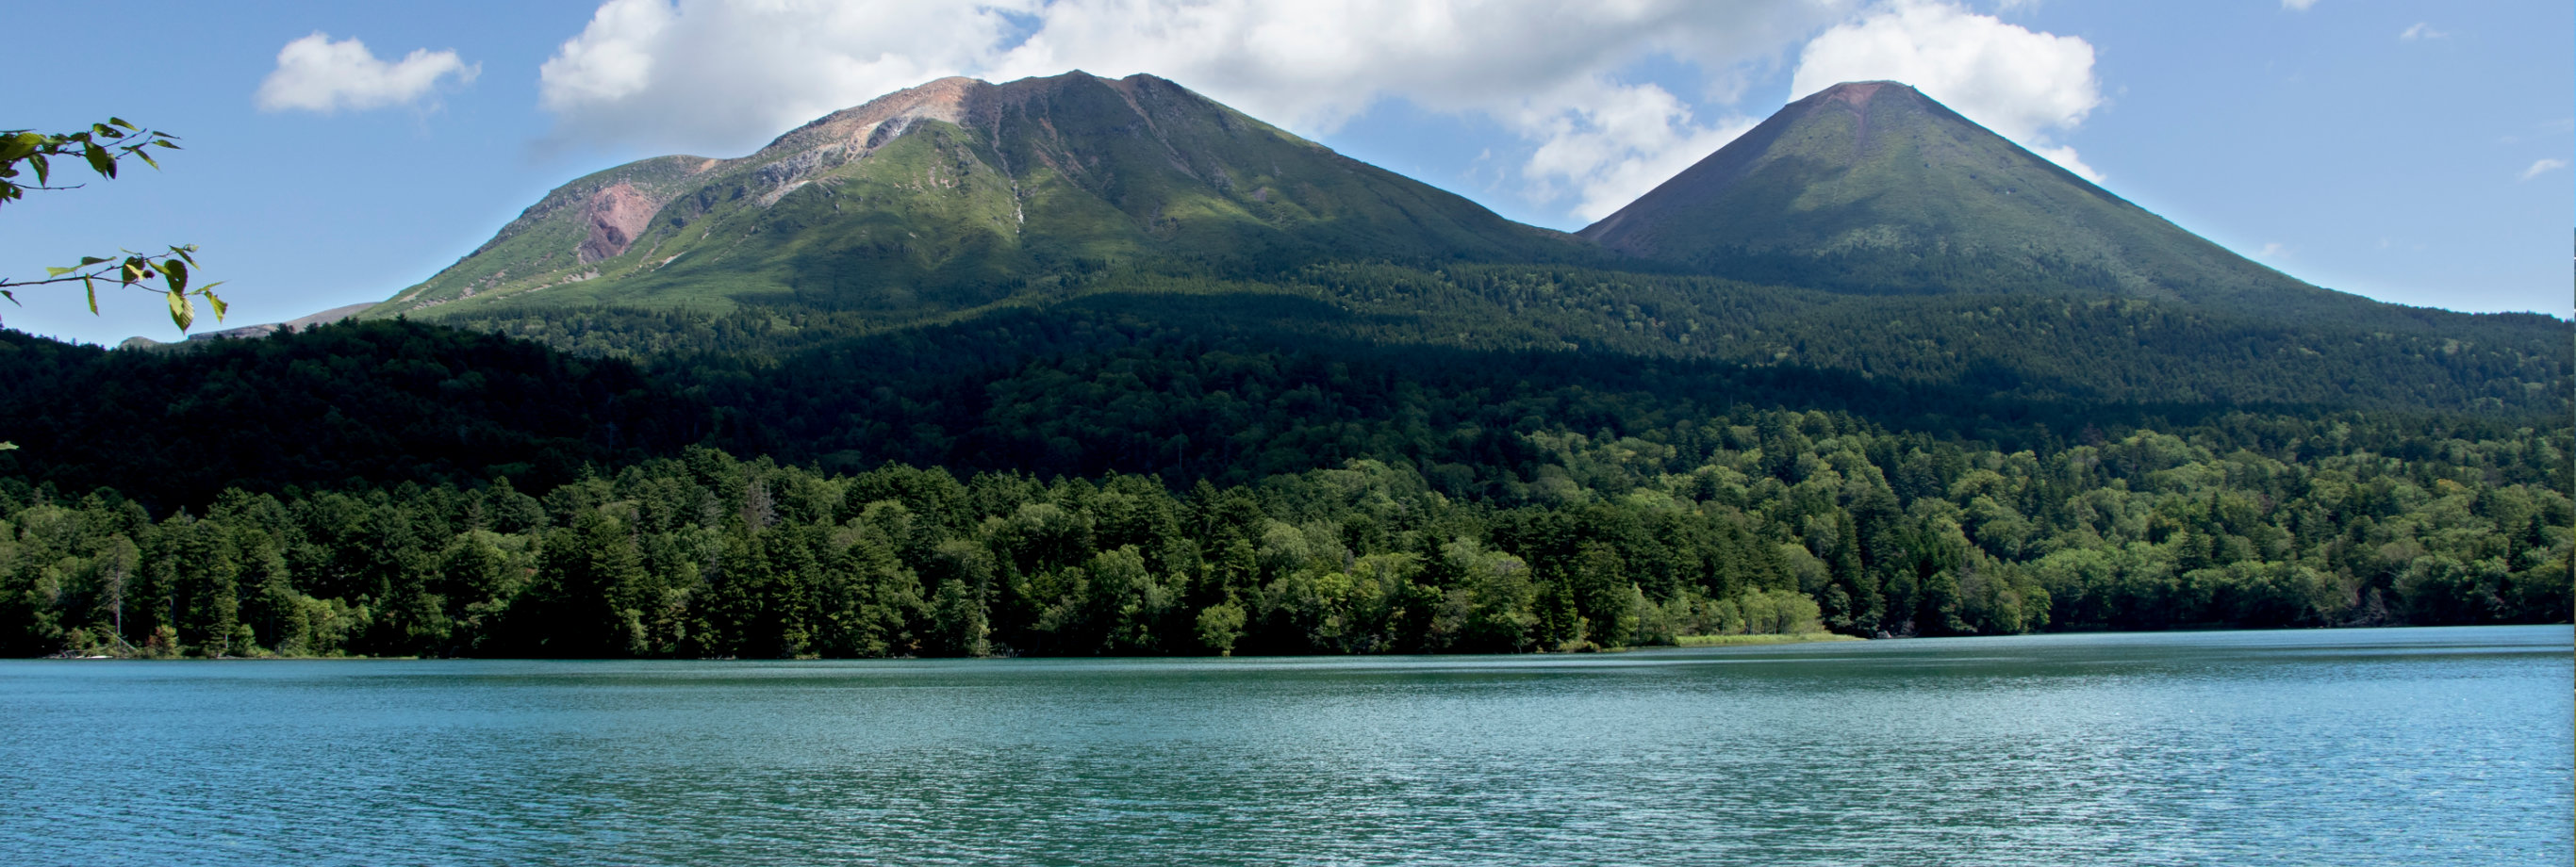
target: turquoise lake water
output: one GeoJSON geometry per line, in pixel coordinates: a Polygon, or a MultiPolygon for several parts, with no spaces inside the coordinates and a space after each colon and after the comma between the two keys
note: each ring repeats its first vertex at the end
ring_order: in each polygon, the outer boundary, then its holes
{"type": "Polygon", "coordinates": [[[2576,858],[2576,634],[2558,626],[2034,636],[1652,651],[1590,656],[823,662],[524,662],[520,661],[0,662],[0,863],[15,864],[2103,864],[2566,865],[2576,858]]]}

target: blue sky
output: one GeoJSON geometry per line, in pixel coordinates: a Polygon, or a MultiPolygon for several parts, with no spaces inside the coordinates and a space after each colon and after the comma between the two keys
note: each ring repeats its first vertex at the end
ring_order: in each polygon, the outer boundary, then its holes
{"type": "MultiPolygon", "coordinates": [[[[0,211],[0,275],[23,280],[80,255],[192,242],[235,309],[227,324],[267,322],[389,296],[455,261],[559,182],[628,160],[667,153],[736,156],[807,118],[950,73],[1000,80],[1081,68],[1101,75],[1154,72],[1353,155],[1466,195],[1516,220],[1577,229],[1700,157],[1820,81],[1896,77],[2195,232],[2313,283],[2411,305],[2571,314],[2570,234],[2576,209],[2576,11],[2566,1],[2457,3],[2266,0],[2140,4],[2051,0],[1636,0],[1582,4],[1497,0],[1405,4],[1334,0],[1009,0],[1005,3],[585,0],[581,2],[285,3],[88,2],[13,10],[13,60],[50,73],[6,96],[0,128],[72,129],[113,114],[181,135],[188,149],[115,181],[31,196],[0,211]],[[142,25],[154,36],[117,45],[103,22],[142,25]]],[[[96,342],[176,335],[150,295],[108,296],[92,317],[71,292],[29,289],[0,313],[8,328],[96,342]]]]}

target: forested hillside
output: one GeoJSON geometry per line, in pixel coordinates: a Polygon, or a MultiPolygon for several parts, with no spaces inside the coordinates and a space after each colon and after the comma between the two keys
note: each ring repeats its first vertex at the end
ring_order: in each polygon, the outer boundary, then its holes
{"type": "Polygon", "coordinates": [[[543,489],[573,478],[585,467],[614,466],[669,453],[709,435],[714,414],[654,382],[628,361],[584,359],[498,336],[400,323],[348,323],[263,339],[225,340],[157,349],[108,351],[0,330],[0,438],[20,447],[0,454],[0,474],[77,493],[107,485],[163,511],[182,506],[202,508],[228,486],[267,491],[290,485],[390,484],[407,481],[473,484],[503,473],[543,489]]]}
{"type": "Polygon", "coordinates": [[[2488,338],[2465,342],[2429,327],[2393,331],[2257,326],[2142,302],[1968,298],[1918,299],[1910,312],[1857,299],[1678,278],[1466,266],[1443,272],[1358,266],[1317,270],[1317,282],[1206,294],[1100,291],[1046,307],[1011,307],[947,325],[887,329],[848,311],[762,308],[718,316],[668,311],[568,311],[472,324],[528,341],[414,323],[343,323],[260,340],[220,340],[158,350],[113,352],[0,334],[0,436],[23,447],[0,455],[0,472],[74,492],[112,486],[158,510],[207,504],[224,487],[273,492],[287,485],[475,483],[504,473],[541,492],[592,466],[609,470],[694,443],[846,472],[887,463],[1086,477],[1115,472],[1235,485],[1365,458],[1414,465],[1451,497],[1495,497],[1531,459],[1522,437],[1549,430],[1631,437],[1750,407],[1845,412],[1887,429],[2016,450],[2061,448],[2093,431],[2187,428],[2238,411],[2308,416],[2354,411],[2550,429],[2568,413],[2567,326],[2541,317],[2426,315],[2488,338]]]}
{"type": "Polygon", "coordinates": [[[1669,642],[1684,635],[1832,629],[1862,635],[2004,634],[2050,629],[2543,622],[2566,619],[2575,508],[2567,497],[2569,433],[2234,416],[2176,433],[2146,431],[2044,451],[2004,451],[1881,430],[1843,414],[1745,411],[1624,438],[1539,430],[1515,436],[1534,459],[1487,500],[1445,497],[1433,473],[1375,460],[1177,492],[1146,476],[1042,479],[899,467],[836,475],[698,449],[577,480],[534,497],[508,483],[226,492],[207,507],[157,515],[106,492],[73,498],[0,480],[0,646],[17,655],[59,652],[668,656],[1262,653],[1566,650],[1669,642]]]}
{"type": "MultiPolygon", "coordinates": [[[[2378,305],[2355,319],[2284,325],[2149,301],[2018,295],[1865,298],[1696,277],[1521,266],[1344,264],[1312,267],[1266,282],[1107,277],[1060,300],[1002,306],[931,323],[888,322],[862,312],[781,304],[720,315],[601,308],[536,311],[453,323],[547,343],[576,354],[632,358],[685,378],[721,379],[732,394],[770,377],[794,383],[779,399],[842,409],[771,405],[761,411],[772,426],[825,416],[760,450],[785,457],[804,446],[832,452],[830,423],[849,411],[904,429],[928,422],[956,434],[982,399],[982,382],[1028,364],[1082,368],[1081,357],[1140,352],[1274,353],[1389,368],[1447,399],[1472,390],[1583,381],[1596,390],[1652,391],[1657,401],[1773,402],[1896,413],[1913,405],[2014,419],[2149,407],[2271,407],[2451,412],[2534,419],[2567,415],[2571,333],[2566,324],[2537,314],[2475,315],[2378,305]],[[1792,383],[1777,388],[1746,384],[1764,378],[1792,383]],[[951,417],[923,418],[929,402],[951,417]]],[[[946,463],[949,454],[886,453],[885,457],[946,463]]],[[[1198,364],[1175,357],[1143,367],[1198,364]]],[[[1197,396],[1164,394],[1159,405],[1197,396]]]]}

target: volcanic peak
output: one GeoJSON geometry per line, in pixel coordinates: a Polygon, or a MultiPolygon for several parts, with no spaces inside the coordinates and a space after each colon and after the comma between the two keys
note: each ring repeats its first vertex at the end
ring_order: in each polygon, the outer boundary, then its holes
{"type": "Polygon", "coordinates": [[[1919,98],[1921,94],[1910,86],[1899,82],[1884,80],[1839,83],[1817,92],[1801,102],[1815,101],[1819,102],[1838,101],[1851,105],[1856,108],[1866,109],[1873,98],[1884,89],[1895,88],[1904,90],[1919,98]]]}
{"type": "Polygon", "coordinates": [[[880,145],[916,120],[931,119],[963,125],[972,97],[996,85],[969,77],[948,77],[890,93],[862,104],[828,114],[784,134],[745,159],[756,160],[810,150],[836,141],[864,147],[880,145]],[[877,134],[881,126],[895,124],[883,135],[877,134]]]}
{"type": "Polygon", "coordinates": [[[463,300],[474,310],[502,303],[721,307],[768,297],[905,314],[987,304],[1010,292],[1117,269],[1135,273],[1268,274],[1304,263],[1341,259],[1411,260],[1590,261],[1601,254],[1569,236],[1512,223],[1468,200],[1340,155],[1153,75],[1106,79],[1076,71],[997,84],[963,77],[936,80],[837,111],[784,133],[749,155],[732,159],[661,157],[600,172],[559,188],[473,255],[386,303],[380,313],[417,312],[463,300]]]}

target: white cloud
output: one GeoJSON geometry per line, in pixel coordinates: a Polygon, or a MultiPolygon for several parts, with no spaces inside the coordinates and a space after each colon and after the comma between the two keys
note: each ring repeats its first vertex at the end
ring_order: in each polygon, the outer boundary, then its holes
{"type": "Polygon", "coordinates": [[[731,155],[803,122],[882,94],[949,75],[972,74],[987,66],[1011,25],[1002,8],[964,3],[914,2],[847,4],[806,0],[729,1],[713,0],[606,0],[582,32],[564,44],[540,69],[540,105],[556,117],[558,138],[610,144],[638,144],[731,155]]]}
{"type": "Polygon", "coordinates": [[[2266,259],[2272,259],[2281,257],[2287,253],[2287,248],[2281,242],[2266,242],[2254,255],[2255,258],[2266,259]]]}
{"type": "Polygon", "coordinates": [[[1685,103],[1660,86],[1622,82],[1620,68],[1657,53],[1685,59],[1711,75],[1710,90],[1731,96],[1743,89],[1731,76],[1740,65],[1778,56],[1782,49],[1838,16],[1850,4],[1841,0],[1763,0],[1732,3],[1650,0],[1566,4],[1549,0],[1468,0],[1395,6],[1373,0],[1311,0],[1297,4],[1246,0],[1061,0],[1045,9],[1040,30],[1001,64],[1006,77],[1079,67],[1105,74],[1149,72],[1174,78],[1215,98],[1308,135],[1326,134],[1383,99],[1402,99],[1433,111],[1491,116],[1537,147],[1519,168],[1525,196],[1540,201],[1573,200],[1572,213],[1587,220],[1603,216],[1729,141],[1750,124],[1735,118],[1700,126],[1685,103]]]}
{"type": "Polygon", "coordinates": [[[2548,172],[2566,168],[2570,165],[2568,161],[2551,158],[2544,158],[2536,161],[2520,174],[2520,180],[2528,181],[2548,172]]]}
{"type": "Polygon", "coordinates": [[[1560,183],[1573,186],[1574,214],[1588,221],[1604,218],[1755,126],[1757,118],[1731,117],[1710,128],[1694,124],[1691,110],[1668,92],[1654,85],[1624,86],[1605,84],[1582,108],[1545,118],[1544,142],[1526,162],[1524,173],[1543,190],[1560,183]]]}
{"type": "Polygon", "coordinates": [[[1670,0],[1638,0],[1569,4],[1547,0],[1461,0],[1397,5],[1371,0],[1309,0],[1293,4],[1250,0],[1057,0],[1040,13],[1040,28],[996,66],[1001,78],[1081,68],[1107,75],[1146,72],[1173,78],[1256,115],[1307,133],[1326,133],[1383,98],[1402,98],[1434,110],[1488,112],[1498,116],[1554,113],[1596,93],[1593,87],[1564,83],[1612,73],[1630,62],[1661,51],[1714,70],[1770,54],[1832,19],[1846,3],[1833,0],[1761,0],[1725,4],[1670,0]]]}
{"type": "Polygon", "coordinates": [[[1371,0],[1005,0],[983,3],[935,0],[853,6],[810,0],[606,0],[583,32],[563,44],[541,71],[541,105],[557,118],[556,138],[731,156],[821,114],[948,74],[1002,81],[1079,69],[1110,77],[1145,72],[1169,78],[1241,110],[1308,136],[1326,135],[1383,100],[1401,99],[1435,112],[1485,116],[1520,134],[1535,151],[1519,171],[1533,197],[1570,199],[1583,214],[1660,181],[1738,132],[1739,118],[1701,124],[1683,102],[1661,87],[1622,80],[1621,71],[1658,54],[1698,67],[1713,93],[1730,99],[1743,91],[1742,77],[1849,12],[1858,0],[1619,0],[1574,4],[1545,0],[1460,0],[1395,5],[1371,0]]]}
{"type": "Polygon", "coordinates": [[[2316,5],[2317,0],[2282,0],[2282,8],[2293,11],[2304,12],[2316,5]]]}
{"type": "Polygon", "coordinates": [[[2433,29],[2425,22],[2417,22],[2399,34],[2400,39],[2406,41],[2413,41],[2421,39],[2438,39],[2447,38],[2450,33],[2433,29]]]}
{"type": "Polygon", "coordinates": [[[2094,48],[2082,38],[2035,32],[1943,1],[1895,0],[1824,32],[1806,45],[1792,79],[1792,96],[1803,96],[1844,81],[1887,79],[1908,83],[1971,119],[2087,179],[2099,182],[2100,174],[2082,162],[2073,148],[2054,142],[2053,134],[2075,129],[2104,100],[2093,71],[2094,48]]]}
{"type": "Polygon", "coordinates": [[[465,64],[454,51],[414,50],[397,63],[378,59],[357,37],[335,42],[318,31],[286,44],[277,55],[277,66],[262,82],[255,96],[256,105],[263,111],[302,110],[329,113],[344,109],[361,110],[413,103],[428,95],[441,80],[453,76],[460,84],[472,82],[479,73],[479,64],[465,64]]]}

